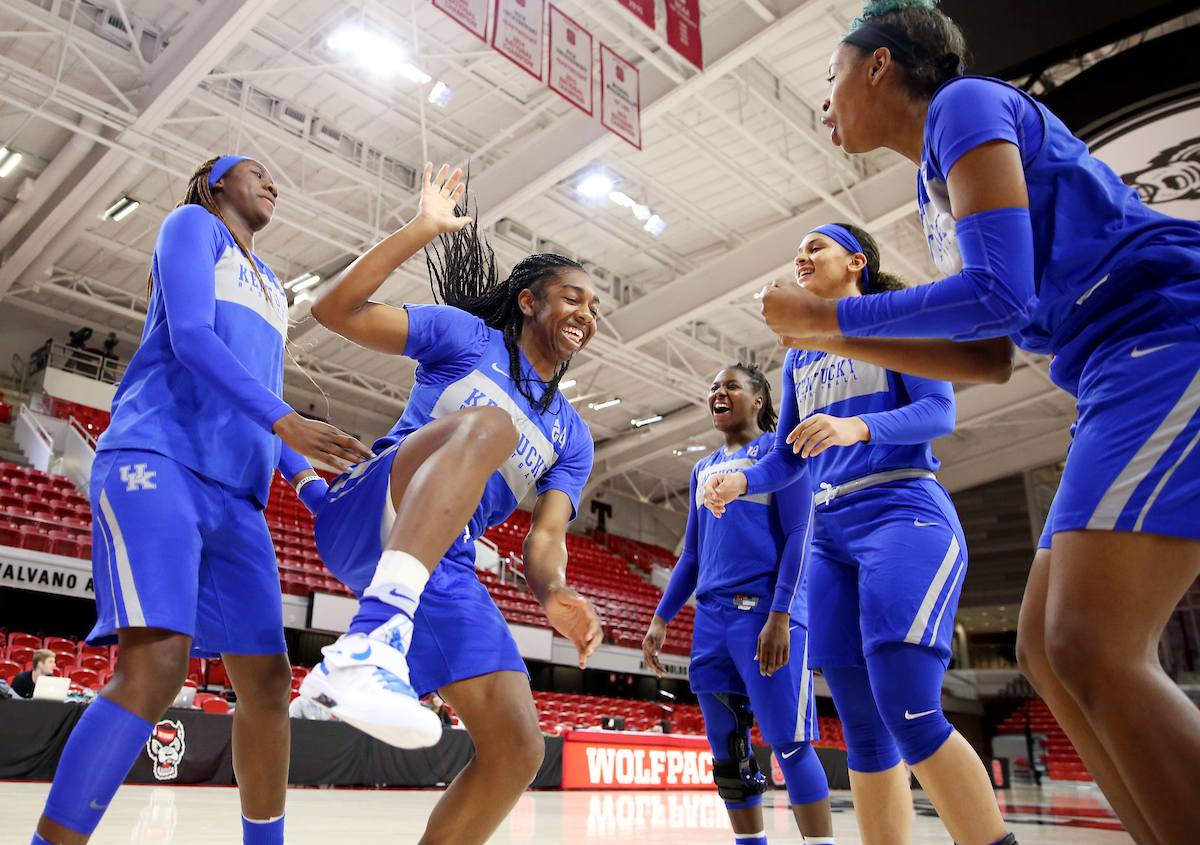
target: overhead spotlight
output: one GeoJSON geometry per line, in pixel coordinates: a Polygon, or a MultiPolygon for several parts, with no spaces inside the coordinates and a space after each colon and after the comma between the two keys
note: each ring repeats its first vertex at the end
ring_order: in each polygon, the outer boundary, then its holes
{"type": "Polygon", "coordinates": [[[450,102],[454,95],[455,91],[443,82],[438,81],[433,87],[428,96],[428,101],[440,107],[445,108],[450,102]]]}
{"type": "Polygon", "coordinates": [[[588,407],[593,410],[601,410],[620,404],[621,400],[617,397],[612,399],[598,403],[589,403],[588,407]]]}
{"type": "Polygon", "coordinates": [[[418,84],[425,84],[431,81],[433,78],[411,63],[404,63],[398,67],[399,73],[403,76],[418,84]]]}
{"type": "Polygon", "coordinates": [[[596,173],[588,177],[577,186],[577,190],[586,196],[594,198],[598,198],[602,197],[610,192],[614,183],[610,178],[601,173],[596,173]]]}
{"type": "Polygon", "coordinates": [[[23,154],[12,150],[6,147],[0,147],[0,178],[9,176],[19,164],[23,158],[23,154]]]}
{"type": "Polygon", "coordinates": [[[657,237],[665,230],[667,224],[663,219],[656,214],[652,214],[643,227],[648,232],[657,237]]]}
{"type": "Polygon", "coordinates": [[[121,198],[106,210],[103,215],[103,219],[109,219],[119,222],[140,207],[141,202],[126,196],[121,198]]]}
{"type": "Polygon", "coordinates": [[[631,420],[631,424],[635,427],[641,427],[663,420],[663,415],[654,415],[654,416],[642,419],[635,419],[631,420]]]}
{"type": "Polygon", "coordinates": [[[577,383],[577,379],[568,379],[568,380],[560,382],[559,387],[561,389],[568,389],[575,386],[577,383]]]}
{"type": "Polygon", "coordinates": [[[330,37],[327,44],[333,50],[351,55],[373,73],[381,74],[406,73],[404,67],[413,67],[404,61],[404,50],[398,42],[380,33],[371,31],[359,25],[352,25],[341,28],[330,37]]]}
{"type": "Polygon", "coordinates": [[[695,444],[687,446],[685,451],[690,453],[700,451],[705,451],[707,447],[701,445],[695,444]]]}
{"type": "Polygon", "coordinates": [[[634,216],[639,220],[644,221],[649,220],[652,215],[652,213],[647,205],[641,204],[635,204],[632,208],[634,216]]]}
{"type": "Polygon", "coordinates": [[[319,283],[323,277],[310,271],[285,283],[283,287],[297,293],[312,287],[319,283]]]}
{"type": "Polygon", "coordinates": [[[609,194],[609,199],[620,206],[628,208],[632,208],[637,205],[636,201],[619,191],[614,191],[609,194]]]}

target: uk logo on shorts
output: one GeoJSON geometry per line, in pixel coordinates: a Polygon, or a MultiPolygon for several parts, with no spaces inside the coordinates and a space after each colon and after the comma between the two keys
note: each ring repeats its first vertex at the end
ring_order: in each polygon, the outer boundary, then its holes
{"type": "Polygon", "coordinates": [[[127,465],[119,468],[120,477],[121,481],[126,483],[126,491],[133,492],[142,489],[156,489],[157,485],[151,480],[157,475],[156,471],[148,471],[145,463],[127,465]]]}
{"type": "Polygon", "coordinates": [[[176,780],[179,773],[179,766],[186,751],[184,727],[181,722],[164,719],[156,724],[153,732],[146,746],[146,752],[154,764],[153,769],[155,778],[160,781],[176,780]]]}

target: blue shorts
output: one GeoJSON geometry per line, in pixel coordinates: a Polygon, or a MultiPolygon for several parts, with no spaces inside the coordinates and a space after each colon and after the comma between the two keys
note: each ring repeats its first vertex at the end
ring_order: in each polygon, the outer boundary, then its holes
{"type": "Polygon", "coordinates": [[[814,537],[808,578],[810,651],[810,666],[866,666],[865,656],[887,643],[909,643],[932,647],[945,664],[949,662],[957,606],[967,567],[966,541],[956,512],[947,491],[933,479],[914,479],[879,485],[837,498],[815,509],[814,537]]]}
{"type": "MultiPolygon", "coordinates": [[[[505,619],[474,571],[474,542],[460,535],[435,570],[421,596],[415,617],[412,643],[407,656],[411,683],[421,697],[454,682],[500,671],[528,671],[505,619]]],[[[397,446],[393,446],[373,458],[358,465],[333,481],[313,528],[320,556],[331,573],[360,596],[371,582],[395,517],[390,494],[390,473],[397,446]]]]}
{"type": "Polygon", "coordinates": [[[1200,314],[1194,314],[1189,293],[1200,287],[1199,279],[1144,294],[1136,300],[1105,315],[1102,321],[1065,346],[1051,371],[1067,387],[1077,386],[1078,420],[1062,478],[1040,546],[1046,548],[1053,533],[1082,529],[1142,532],[1200,540],[1200,314]]]}
{"type": "Polygon", "coordinates": [[[769,677],[761,675],[759,661],[755,658],[759,634],[768,618],[768,612],[747,611],[703,600],[697,603],[693,632],[689,680],[693,693],[725,693],[748,697],[765,742],[774,746],[818,739],[815,697],[808,661],[808,639],[805,627],[794,622],[791,626],[790,656],[787,664],[769,677]]]}
{"type": "Polygon", "coordinates": [[[124,449],[99,451],[93,464],[90,489],[93,517],[92,561],[98,621],[87,639],[94,646],[116,642],[116,630],[127,627],[156,627],[191,635],[193,656],[211,657],[227,654],[285,654],[281,592],[274,548],[263,513],[247,491],[234,491],[159,453],[124,449]]]}

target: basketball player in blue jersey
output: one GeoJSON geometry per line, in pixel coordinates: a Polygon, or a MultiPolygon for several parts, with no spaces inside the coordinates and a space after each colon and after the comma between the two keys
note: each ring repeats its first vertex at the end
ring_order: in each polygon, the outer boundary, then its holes
{"type": "MultiPolygon", "coordinates": [[[[902,375],[871,364],[819,351],[790,350],[785,360],[782,417],[776,448],[755,466],[711,481],[706,494],[718,514],[730,495],[774,489],[806,469],[816,501],[809,580],[810,664],[822,669],[843,722],[856,815],[865,845],[911,842],[913,809],[905,762],[913,768],[956,844],[975,845],[1016,842],[1005,830],[987,772],[972,746],[948,723],[941,709],[942,683],[951,652],[955,613],[967,565],[965,540],[954,505],[933,474],[939,466],[929,442],[954,430],[954,393],[949,383],[902,375]]],[[[901,279],[880,270],[878,245],[864,230],[845,224],[827,224],[805,236],[795,259],[796,281],[808,291],[827,300],[875,296],[905,287],[901,279]]]]}
{"type": "Polygon", "coordinates": [[[659,659],[667,626],[694,591],[698,597],[689,678],[701,706],[714,759],[713,773],[719,794],[725,802],[738,845],[766,845],[761,803],[766,781],[755,762],[749,733],[756,719],[784,775],[792,809],[807,845],[828,845],[834,843],[826,774],[810,742],[817,738],[815,700],[808,663],[807,618],[802,580],[810,536],[812,496],[806,476],[773,494],[746,497],[730,505],[729,518],[719,522],[704,506],[701,492],[709,475],[751,467],[774,446],[775,414],[768,381],[756,366],[738,363],[719,372],[710,387],[709,406],[715,428],[723,433],[726,445],[697,463],[691,476],[689,516],[684,547],[642,644],[646,662],[661,678],[666,672],[659,659]]]}
{"type": "MultiPolygon", "coordinates": [[[[770,328],[785,336],[843,335],[864,350],[877,338],[1009,338],[1023,350],[1055,356],[1050,376],[1077,399],[1079,418],[1058,494],[1029,580],[1019,625],[1018,652],[1024,666],[1136,842],[1166,844],[1194,841],[1200,810],[1200,711],[1161,669],[1154,647],[1178,601],[1200,573],[1200,277],[1200,225],[1154,212],[1047,109],[1001,80],[961,76],[965,43],[955,24],[925,1],[868,5],[859,24],[833,51],[825,119],[833,141],[854,154],[888,146],[919,165],[918,200],[932,255],[946,278],[918,289],[828,303],[799,289],[777,287],[766,291],[763,307],[770,328]]],[[[899,359],[897,367],[948,378],[980,367],[978,352],[920,341],[876,342],[876,354],[899,359]]],[[[1003,372],[1007,352],[997,344],[990,368],[1003,372]]]]}
{"type": "Polygon", "coordinates": [[[402,418],[375,446],[378,456],[333,481],[315,526],[317,545],[329,569],[360,596],[360,608],[346,636],[324,650],[325,660],[305,680],[300,693],[328,707],[338,717],[401,748],[435,744],[441,722],[416,699],[435,691],[453,707],[474,740],[476,754],[435,806],[422,842],[483,843],[496,829],[540,769],[545,748],[524,662],[503,617],[474,572],[474,540],[509,516],[528,491],[537,490],[531,525],[524,544],[524,576],[551,623],[577,647],[581,668],[602,639],[599,618],[590,603],[565,585],[565,534],[592,466],[593,444],[589,430],[557,387],[568,363],[595,333],[598,302],[591,280],[578,264],[562,256],[537,255],[521,260],[506,279],[498,279],[493,256],[470,218],[456,214],[461,172],[443,167],[434,179],[431,164],[424,172],[420,211],[412,221],[353,263],[314,303],[314,317],[337,333],[368,348],[417,360],[416,381],[402,418]],[[445,305],[394,307],[370,300],[389,274],[442,235],[427,259],[436,293],[445,305]]]}
{"type": "Polygon", "coordinates": [[[189,655],[222,657],[238,698],[233,725],[233,762],[240,793],[246,845],[281,845],[290,748],[288,708],[291,674],[283,634],[282,606],[274,548],[262,513],[276,467],[314,510],[326,488],[302,455],[341,467],[371,454],[364,446],[331,426],[301,418],[281,398],[287,302],[273,272],[253,255],[253,238],[272,218],[278,193],[265,166],[249,158],[225,156],[203,163],[191,177],[182,203],[164,219],[153,254],[147,317],[141,341],[115,394],[110,427],[100,437],[91,476],[93,570],[98,620],[88,639],[91,644],[120,644],[114,677],[81,717],[63,751],[33,844],[80,845],[89,839],[114,794],[187,677],[189,655]]]}

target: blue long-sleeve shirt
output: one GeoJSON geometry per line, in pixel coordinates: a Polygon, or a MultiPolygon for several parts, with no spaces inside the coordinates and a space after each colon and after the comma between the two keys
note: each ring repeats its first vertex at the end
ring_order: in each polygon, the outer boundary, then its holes
{"type": "Polygon", "coordinates": [[[744,470],[748,495],[759,494],[792,482],[805,470],[806,463],[785,441],[789,433],[802,421],[817,413],[838,417],[860,417],[870,430],[870,441],[845,447],[831,447],[806,461],[812,490],[889,470],[915,468],[936,471],[941,464],[933,455],[929,442],[954,430],[956,408],[952,386],[945,382],[902,375],[871,364],[821,352],[790,350],[785,360],[780,418],[775,448],[754,467],[744,470]]]}
{"type": "Polygon", "coordinates": [[[281,440],[271,432],[275,422],[292,410],[281,398],[287,318],[287,299],[270,268],[258,261],[266,292],[223,223],[200,205],[188,204],[173,210],[162,223],[152,261],[153,287],[140,347],[134,354],[113,400],[111,424],[98,441],[97,449],[142,449],[166,455],[204,476],[250,494],[265,505],[274,469],[278,466],[285,475],[302,468],[291,452],[285,459],[281,440]]]}
{"type": "Polygon", "coordinates": [[[806,623],[807,615],[802,583],[811,527],[812,494],[803,477],[772,494],[745,496],[732,503],[719,521],[703,505],[702,490],[705,480],[713,474],[749,469],[774,445],[774,435],[767,432],[737,451],[728,454],[723,447],[696,464],[690,482],[690,508],[683,550],[656,612],[669,623],[694,591],[701,599],[732,605],[735,595],[758,597],[760,610],[789,612],[794,620],[806,623]]]}
{"type": "Polygon", "coordinates": [[[933,337],[969,338],[1008,335],[1022,350],[1057,355],[1051,373],[1062,387],[1076,394],[1085,357],[1061,354],[1066,344],[1098,321],[1111,306],[1172,278],[1200,275],[1200,222],[1168,217],[1143,204],[1137,192],[1091,153],[1057,117],[1022,91],[997,79],[964,76],[947,82],[933,96],[926,120],[918,190],[920,213],[934,262],[948,278],[907,290],[839,300],[838,321],[846,336],[933,337]],[[989,141],[1006,141],[1019,149],[1028,196],[1028,209],[998,209],[955,220],[948,198],[946,178],[962,155],[989,141]]]}

